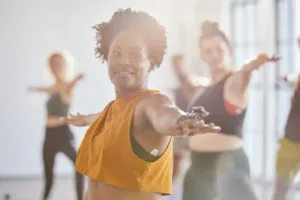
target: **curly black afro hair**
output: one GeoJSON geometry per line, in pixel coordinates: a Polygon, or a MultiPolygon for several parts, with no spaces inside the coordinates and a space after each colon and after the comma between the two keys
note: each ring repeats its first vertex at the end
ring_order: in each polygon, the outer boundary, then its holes
{"type": "Polygon", "coordinates": [[[166,35],[165,27],[159,24],[156,19],[149,15],[148,13],[140,11],[134,11],[130,9],[120,9],[114,13],[112,17],[109,21],[98,24],[93,27],[96,31],[96,44],[95,53],[96,57],[102,59],[102,61],[106,61],[108,57],[109,48],[115,36],[121,31],[129,29],[136,30],[142,36],[146,43],[149,55],[149,59],[158,67],[160,66],[163,60],[166,50],[167,46],[166,35]]]}

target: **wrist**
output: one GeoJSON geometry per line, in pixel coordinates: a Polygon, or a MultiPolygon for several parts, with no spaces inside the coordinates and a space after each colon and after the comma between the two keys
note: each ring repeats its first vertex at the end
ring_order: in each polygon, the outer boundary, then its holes
{"type": "Polygon", "coordinates": [[[182,115],[178,118],[176,123],[178,124],[182,121],[189,119],[202,120],[207,116],[210,114],[202,107],[193,107],[191,112],[188,112],[182,115]]]}
{"type": "Polygon", "coordinates": [[[250,72],[251,72],[256,69],[253,64],[252,62],[249,63],[244,65],[243,70],[244,71],[249,73],[250,72]]]}
{"type": "Polygon", "coordinates": [[[83,120],[83,125],[81,126],[88,126],[89,124],[89,120],[90,116],[88,115],[86,115],[84,116],[82,122],[83,120]]]}

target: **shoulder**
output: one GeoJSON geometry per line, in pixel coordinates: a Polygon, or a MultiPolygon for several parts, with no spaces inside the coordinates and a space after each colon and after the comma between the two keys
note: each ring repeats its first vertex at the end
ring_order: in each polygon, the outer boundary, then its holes
{"type": "Polygon", "coordinates": [[[137,106],[137,110],[138,110],[142,112],[146,111],[146,112],[150,110],[157,110],[165,106],[171,106],[175,105],[173,101],[167,95],[158,93],[156,94],[150,94],[145,97],[141,100],[140,101],[137,106]]]}
{"type": "Polygon", "coordinates": [[[158,93],[154,93],[156,94],[150,94],[145,97],[141,102],[144,103],[149,106],[150,105],[161,105],[173,103],[173,100],[172,102],[171,98],[164,94],[158,93]]]}

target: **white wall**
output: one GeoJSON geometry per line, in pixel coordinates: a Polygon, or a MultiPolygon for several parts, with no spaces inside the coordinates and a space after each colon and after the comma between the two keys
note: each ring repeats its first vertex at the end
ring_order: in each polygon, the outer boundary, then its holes
{"type": "MultiPolygon", "coordinates": [[[[42,172],[41,147],[44,135],[45,107],[46,96],[39,94],[29,94],[26,90],[28,86],[39,84],[45,85],[51,83],[46,71],[46,59],[50,52],[57,49],[67,49],[74,55],[76,63],[76,71],[86,73],[86,79],[81,82],[76,89],[72,110],[85,113],[96,112],[102,109],[104,105],[114,97],[114,93],[106,73],[106,66],[94,58],[94,33],[91,28],[94,24],[108,19],[117,8],[124,8],[131,7],[144,10],[151,13],[167,26],[169,41],[169,52],[164,63],[153,76],[150,82],[152,87],[162,89],[171,87],[175,82],[174,78],[164,76],[170,73],[169,54],[180,51],[185,40],[178,37],[183,32],[180,27],[184,27],[184,21],[179,19],[190,18],[189,10],[194,7],[194,0],[187,3],[183,1],[159,0],[151,1],[131,0],[127,1],[117,0],[89,0],[85,1],[75,0],[54,0],[50,1],[28,0],[24,1],[10,0],[1,0],[0,5],[0,63],[1,93],[2,97],[0,103],[0,176],[40,176],[42,172]],[[174,19],[178,19],[181,22],[179,26],[174,19]],[[186,15],[181,9],[185,10],[186,15]]],[[[72,166],[68,160],[59,155],[56,164],[56,173],[61,174],[72,174],[72,166]]],[[[74,129],[78,145],[83,137],[84,129],[74,129]]]]}

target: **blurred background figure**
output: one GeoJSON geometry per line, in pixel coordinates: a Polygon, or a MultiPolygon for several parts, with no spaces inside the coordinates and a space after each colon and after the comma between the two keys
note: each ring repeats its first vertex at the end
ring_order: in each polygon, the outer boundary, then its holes
{"type": "MultiPolygon", "coordinates": [[[[300,169],[300,132],[299,134],[300,126],[300,90],[299,73],[295,73],[293,74],[289,74],[281,79],[288,84],[293,88],[294,92],[292,97],[290,109],[286,123],[285,130],[285,135],[280,140],[280,144],[279,148],[277,152],[276,169],[277,174],[276,178],[274,195],[273,200],[283,200],[288,199],[287,196],[289,190],[296,176],[300,169]]],[[[298,44],[300,47],[300,37],[298,40],[298,44]]]]}
{"type": "MultiPolygon", "coordinates": [[[[68,62],[68,59],[63,52],[56,52],[51,54],[48,61],[48,67],[54,81],[52,85],[45,87],[30,87],[28,91],[35,92],[42,92],[48,94],[49,98],[46,105],[47,113],[47,118],[45,132],[45,137],[43,145],[43,159],[45,182],[44,187],[43,200],[49,199],[49,197],[53,184],[53,180],[54,176],[53,172],[54,168],[56,154],[60,152],[66,155],[74,165],[76,160],[77,153],[74,144],[74,136],[67,122],[67,118],[73,97],[73,91],[77,83],[83,78],[83,73],[76,76],[72,80],[68,80],[72,71],[71,67],[68,62]]],[[[77,200],[82,200],[83,196],[83,176],[76,172],[75,171],[76,183],[77,200]]]]}
{"type": "Polygon", "coordinates": [[[184,66],[184,59],[183,55],[179,54],[172,56],[172,67],[175,73],[177,79],[179,83],[178,88],[174,89],[173,94],[175,103],[178,107],[184,111],[185,111],[190,101],[192,100],[196,93],[198,88],[194,83],[192,78],[188,73],[187,75],[186,69],[184,66]]]}
{"type": "MultiPolygon", "coordinates": [[[[175,103],[181,110],[186,111],[187,105],[188,107],[189,101],[193,98],[196,93],[198,88],[193,82],[192,77],[187,74],[186,69],[184,65],[184,56],[181,54],[172,55],[171,64],[178,82],[177,88],[172,90],[173,99],[175,103]]],[[[182,137],[175,137],[174,140],[174,145],[173,149],[174,153],[173,162],[173,194],[169,197],[165,197],[165,199],[172,200],[178,200],[182,199],[182,183],[184,175],[186,169],[189,164],[187,151],[187,140],[182,137]]]]}
{"type": "Polygon", "coordinates": [[[184,181],[184,189],[183,200],[196,200],[200,198],[204,200],[213,200],[216,198],[224,200],[237,200],[242,199],[253,200],[257,199],[251,183],[249,162],[243,148],[242,137],[242,129],[248,103],[248,89],[253,71],[258,69],[268,62],[273,62],[278,61],[278,57],[269,57],[264,54],[259,55],[252,60],[237,71],[232,70],[231,63],[231,45],[228,38],[220,28],[219,30],[218,23],[207,21],[203,23],[199,40],[199,44],[201,55],[201,59],[208,65],[212,80],[210,85],[203,90],[190,104],[190,109],[194,106],[202,106],[206,108],[211,112],[204,122],[217,124],[222,128],[221,133],[210,133],[200,136],[194,136],[188,139],[191,152],[191,164],[184,181]]]}

